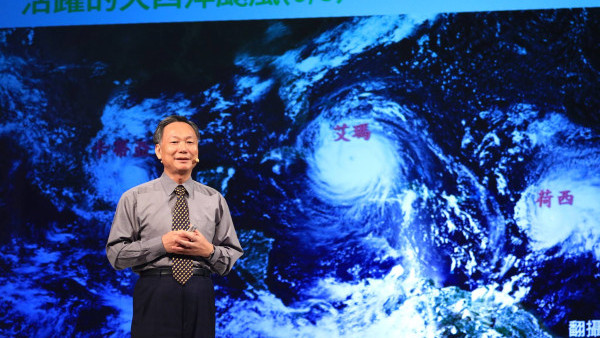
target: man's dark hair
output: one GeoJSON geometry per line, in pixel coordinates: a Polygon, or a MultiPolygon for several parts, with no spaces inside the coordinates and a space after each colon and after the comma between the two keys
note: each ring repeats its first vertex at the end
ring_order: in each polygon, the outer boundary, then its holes
{"type": "Polygon", "coordinates": [[[163,119],[158,125],[155,131],[153,136],[153,140],[154,144],[159,144],[162,139],[164,128],[168,125],[175,122],[182,122],[186,123],[191,126],[195,133],[198,139],[200,138],[199,130],[196,124],[188,119],[184,116],[175,115],[171,115],[163,119]]]}

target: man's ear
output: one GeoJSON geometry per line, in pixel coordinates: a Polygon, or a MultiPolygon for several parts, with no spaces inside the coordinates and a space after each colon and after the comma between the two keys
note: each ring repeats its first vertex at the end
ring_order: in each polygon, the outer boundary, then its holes
{"type": "Polygon", "coordinates": [[[155,151],[156,157],[160,160],[162,160],[162,156],[161,149],[159,144],[155,144],[155,151]]]}

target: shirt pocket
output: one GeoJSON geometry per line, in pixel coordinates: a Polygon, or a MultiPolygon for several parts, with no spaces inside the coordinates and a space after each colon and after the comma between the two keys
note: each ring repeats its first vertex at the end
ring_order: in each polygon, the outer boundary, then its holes
{"type": "Polygon", "coordinates": [[[205,207],[198,208],[190,208],[190,226],[193,226],[201,232],[209,242],[212,242],[215,234],[218,216],[218,209],[214,209],[205,207]]]}

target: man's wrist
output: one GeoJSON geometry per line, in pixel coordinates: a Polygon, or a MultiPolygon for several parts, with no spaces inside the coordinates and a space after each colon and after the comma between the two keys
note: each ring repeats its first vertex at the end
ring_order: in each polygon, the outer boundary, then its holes
{"type": "Polygon", "coordinates": [[[210,260],[213,256],[215,252],[215,247],[216,246],[212,245],[212,250],[211,252],[206,258],[210,260]]]}

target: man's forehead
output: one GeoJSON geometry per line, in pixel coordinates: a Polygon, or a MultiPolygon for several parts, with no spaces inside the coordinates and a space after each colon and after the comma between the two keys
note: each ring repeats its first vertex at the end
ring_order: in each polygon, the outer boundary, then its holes
{"type": "Polygon", "coordinates": [[[196,138],[196,137],[195,133],[189,133],[191,134],[185,133],[178,133],[174,132],[176,133],[167,133],[167,137],[174,138],[196,138]]]}
{"type": "Polygon", "coordinates": [[[196,134],[193,128],[189,124],[182,122],[175,122],[168,125],[164,127],[164,134],[169,137],[196,137],[196,134]]]}

